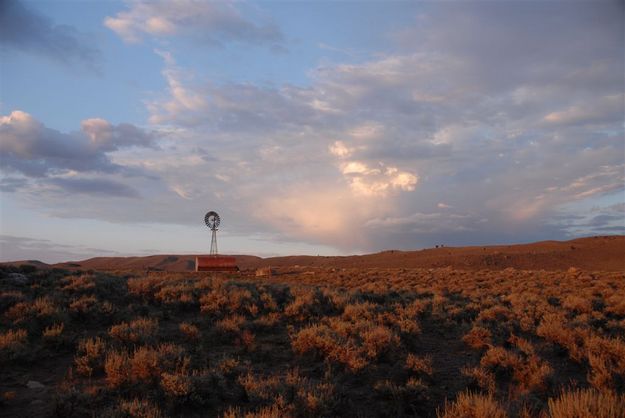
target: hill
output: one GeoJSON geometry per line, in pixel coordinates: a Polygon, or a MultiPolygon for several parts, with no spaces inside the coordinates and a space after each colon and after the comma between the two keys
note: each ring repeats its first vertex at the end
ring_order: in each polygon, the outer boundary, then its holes
{"type": "MultiPolygon", "coordinates": [[[[264,258],[246,255],[236,255],[237,263],[241,269],[253,269],[264,266],[280,267],[361,268],[427,268],[450,267],[463,270],[502,270],[508,268],[528,270],[565,270],[573,266],[586,270],[625,271],[625,236],[599,236],[565,241],[546,241],[527,244],[487,246],[452,247],[433,248],[414,251],[401,251],[393,250],[364,255],[342,256],[291,256],[264,258]]],[[[51,267],[70,269],[117,270],[156,270],[181,272],[194,270],[195,255],[155,255],[142,257],[98,257],[85,260],[47,265],[37,261],[24,261],[4,264],[33,264],[40,268],[51,267]]]]}

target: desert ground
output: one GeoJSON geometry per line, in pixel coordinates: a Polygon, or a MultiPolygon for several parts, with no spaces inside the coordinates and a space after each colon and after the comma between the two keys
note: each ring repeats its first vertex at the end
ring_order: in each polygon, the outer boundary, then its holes
{"type": "Polygon", "coordinates": [[[50,265],[32,260],[2,264],[0,268],[0,416],[113,417],[458,417],[625,417],[625,236],[617,236],[517,245],[429,249],[418,251],[389,251],[363,256],[262,258],[238,255],[239,273],[191,273],[193,256],[185,255],[94,259],[50,265]],[[261,267],[271,267],[272,275],[256,275],[261,267]]]}

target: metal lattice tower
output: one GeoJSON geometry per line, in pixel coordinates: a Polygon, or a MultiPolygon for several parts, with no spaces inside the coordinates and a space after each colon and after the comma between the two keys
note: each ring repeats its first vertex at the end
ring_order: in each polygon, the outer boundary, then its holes
{"type": "Polygon", "coordinates": [[[210,255],[217,255],[218,253],[217,241],[217,237],[216,234],[217,230],[212,230],[212,236],[210,250],[210,255]]]}
{"type": "Polygon", "coordinates": [[[204,219],[205,223],[212,232],[210,251],[210,255],[218,255],[217,238],[217,229],[220,223],[220,218],[218,214],[214,211],[210,211],[206,213],[206,214],[204,219]]]}

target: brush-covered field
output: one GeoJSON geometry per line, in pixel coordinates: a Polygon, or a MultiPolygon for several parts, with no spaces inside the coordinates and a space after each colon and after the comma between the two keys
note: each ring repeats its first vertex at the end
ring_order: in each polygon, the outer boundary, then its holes
{"type": "Polygon", "coordinates": [[[253,272],[225,275],[188,273],[122,273],[76,272],[4,266],[0,272],[0,416],[117,417],[390,417],[405,416],[444,417],[625,417],[625,274],[573,270],[559,272],[507,270],[499,271],[465,271],[449,269],[377,269],[283,268],[270,277],[255,277],[253,272]]]}

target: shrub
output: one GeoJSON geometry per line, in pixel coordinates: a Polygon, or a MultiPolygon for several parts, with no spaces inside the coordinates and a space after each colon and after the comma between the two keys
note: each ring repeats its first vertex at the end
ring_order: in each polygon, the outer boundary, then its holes
{"type": "Polygon", "coordinates": [[[407,306],[406,305],[405,312],[409,317],[418,317],[422,316],[426,312],[429,307],[431,303],[430,301],[419,299],[417,299],[407,306]]]}
{"type": "Polygon", "coordinates": [[[334,349],[335,345],[334,339],[332,335],[332,331],[326,325],[316,324],[303,329],[293,336],[291,340],[291,344],[294,351],[301,354],[307,353],[313,351],[317,351],[321,353],[329,353],[334,349]]]}
{"type": "Polygon", "coordinates": [[[12,306],[5,314],[6,317],[10,319],[15,323],[19,323],[25,321],[35,318],[49,317],[58,313],[58,310],[53,301],[46,297],[44,298],[38,298],[31,302],[20,302],[12,306]]]}
{"type": "Polygon", "coordinates": [[[82,314],[88,313],[92,312],[97,311],[98,304],[98,300],[95,296],[91,295],[84,295],[79,298],[72,301],[69,306],[71,312],[82,314]]]}
{"type": "Polygon", "coordinates": [[[254,349],[255,343],[255,338],[254,334],[250,331],[248,330],[244,330],[241,335],[240,338],[241,343],[245,348],[247,351],[251,351],[254,349]]]}
{"type": "Polygon", "coordinates": [[[577,295],[569,295],[563,300],[562,305],[563,307],[573,312],[578,313],[588,313],[592,312],[592,302],[589,298],[585,298],[577,295]]]}
{"type": "Polygon", "coordinates": [[[390,348],[399,343],[399,339],[395,336],[391,330],[383,326],[376,326],[376,327],[366,330],[360,334],[363,341],[362,345],[365,355],[370,359],[376,359],[382,354],[390,350],[390,348]]]}
{"type": "Polygon", "coordinates": [[[129,323],[123,322],[122,323],[111,327],[109,333],[112,337],[122,342],[129,343],[143,343],[150,342],[154,337],[158,331],[158,322],[156,319],[140,318],[134,320],[129,323]]]}
{"type": "Polygon", "coordinates": [[[23,350],[25,347],[28,335],[27,331],[23,329],[18,329],[16,330],[9,330],[5,333],[0,335],[0,352],[6,352],[12,355],[16,354],[23,350]]]}
{"type": "Polygon", "coordinates": [[[55,342],[59,340],[62,333],[64,329],[64,323],[62,322],[45,328],[42,334],[42,336],[46,341],[51,342],[55,342]]]}
{"type": "Polygon", "coordinates": [[[284,315],[298,321],[303,321],[311,318],[314,314],[314,307],[317,301],[315,290],[311,289],[292,289],[295,296],[294,300],[284,308],[284,315]]]}
{"type": "Polygon", "coordinates": [[[605,391],[601,392],[593,389],[587,389],[570,392],[562,392],[558,398],[548,400],[548,409],[547,416],[550,418],[583,418],[587,417],[598,418],[622,418],[625,414],[625,395],[622,394],[618,395],[613,392],[605,391]]]}
{"type": "Polygon", "coordinates": [[[282,396],[278,396],[271,405],[263,407],[253,411],[244,412],[239,408],[235,408],[231,407],[224,412],[221,418],[280,418],[289,417],[294,415],[294,410],[293,406],[287,403],[282,396]]]}
{"type": "Polygon", "coordinates": [[[276,302],[269,292],[264,292],[260,294],[260,299],[262,303],[264,309],[268,311],[274,311],[278,310],[278,306],[276,302]]]}
{"type": "Polygon", "coordinates": [[[186,375],[178,373],[173,373],[163,372],[161,375],[161,379],[160,384],[164,392],[169,395],[175,397],[185,397],[190,395],[192,391],[192,382],[190,377],[186,375]]]}
{"type": "Polygon", "coordinates": [[[254,300],[252,294],[249,290],[236,287],[227,289],[223,288],[216,289],[204,295],[200,299],[200,309],[202,313],[217,315],[221,315],[225,313],[233,314],[238,313],[242,314],[249,313],[250,307],[254,300]]]}
{"type": "Polygon", "coordinates": [[[103,340],[98,337],[94,338],[88,338],[80,341],[78,347],[78,353],[82,354],[76,356],[74,362],[77,372],[81,375],[90,377],[95,372],[102,370],[102,365],[105,353],[106,353],[106,346],[103,340]]]}
{"type": "Polygon", "coordinates": [[[104,365],[104,369],[106,374],[106,383],[111,388],[117,388],[129,381],[130,374],[129,373],[129,358],[127,353],[125,352],[112,351],[112,352],[107,353],[104,365]]]}
{"type": "Polygon", "coordinates": [[[151,404],[148,400],[135,398],[129,401],[125,400],[120,401],[118,408],[119,411],[128,416],[134,418],[161,418],[165,416],[157,406],[151,404]]]}
{"type": "MultiPolygon", "coordinates": [[[[361,347],[357,346],[354,340],[343,337],[326,325],[316,324],[301,330],[296,334],[292,336],[291,345],[294,351],[299,354],[303,354],[311,352],[316,354],[328,360],[343,364],[352,371],[357,371],[367,366],[368,362],[361,347]]],[[[382,340],[378,340],[376,336],[371,335],[369,344],[371,352],[377,349],[378,344],[387,345],[382,340]]],[[[382,338],[386,341],[386,335],[382,338]]]]}
{"type": "Polygon", "coordinates": [[[255,319],[253,323],[255,327],[260,328],[266,328],[270,329],[280,322],[280,314],[276,312],[272,312],[268,314],[255,319]]]}
{"type": "Polygon", "coordinates": [[[444,411],[437,411],[437,417],[442,418],[506,418],[507,414],[498,402],[490,395],[483,395],[464,392],[466,393],[460,393],[453,403],[445,403],[444,411]]]}
{"type": "Polygon", "coordinates": [[[218,330],[227,333],[238,334],[241,326],[245,323],[245,318],[240,315],[232,315],[216,322],[215,325],[218,330]]]}
{"type": "Polygon", "coordinates": [[[474,326],[463,338],[464,342],[471,347],[478,350],[489,348],[492,344],[492,333],[488,329],[478,326],[474,326]]]}
{"type": "Polygon", "coordinates": [[[362,302],[364,303],[350,304],[345,306],[342,318],[353,322],[357,322],[363,320],[367,320],[371,321],[376,315],[377,305],[370,302],[362,302]]]}
{"type": "Polygon", "coordinates": [[[4,291],[0,293],[0,314],[12,306],[17,302],[25,300],[25,295],[19,291],[4,291]]]}
{"type": "Polygon", "coordinates": [[[271,376],[267,377],[257,376],[250,372],[245,375],[239,377],[237,380],[239,384],[243,387],[249,399],[255,402],[266,401],[270,399],[276,395],[280,389],[281,383],[279,376],[271,376]]]}
{"type": "Polygon", "coordinates": [[[139,278],[131,279],[127,281],[128,293],[146,298],[153,295],[155,288],[157,288],[163,280],[163,279],[155,277],[145,277],[139,278]]]}
{"type": "Polygon", "coordinates": [[[144,381],[153,381],[160,376],[161,370],[159,364],[159,358],[158,354],[154,349],[147,347],[138,347],[134,352],[129,362],[130,364],[130,380],[139,382],[144,381]]]}
{"type": "Polygon", "coordinates": [[[622,317],[625,316],[625,298],[622,292],[620,294],[616,294],[611,296],[607,299],[608,306],[606,309],[606,311],[613,314],[618,315],[622,317]]]}
{"type": "Polygon", "coordinates": [[[568,350],[570,357],[579,363],[584,358],[583,341],[580,335],[566,326],[562,317],[551,314],[544,317],[536,331],[536,334],[568,350]]]}
{"type": "Polygon", "coordinates": [[[94,281],[94,277],[89,275],[84,275],[77,277],[69,277],[63,280],[67,284],[62,287],[63,291],[75,293],[80,293],[88,291],[92,291],[96,286],[94,281]]]}
{"type": "Polygon", "coordinates": [[[422,357],[418,357],[410,353],[406,359],[406,368],[414,372],[430,376],[433,374],[432,361],[431,356],[422,357]]]}
{"type": "Polygon", "coordinates": [[[490,347],[480,361],[480,365],[484,367],[489,367],[494,369],[497,371],[502,371],[511,372],[520,366],[521,360],[518,355],[509,351],[502,347],[490,347]]]}
{"type": "Polygon", "coordinates": [[[588,360],[590,367],[590,371],[587,376],[588,382],[595,388],[599,390],[611,390],[613,387],[613,383],[612,372],[609,361],[605,355],[589,353],[588,356],[588,360]]]}
{"type": "Polygon", "coordinates": [[[164,343],[159,345],[156,349],[160,365],[162,370],[167,370],[169,371],[174,370],[186,361],[185,352],[184,348],[175,344],[169,343],[164,343]]]}
{"type": "Polygon", "coordinates": [[[503,306],[493,306],[495,307],[488,308],[480,312],[477,319],[483,321],[497,322],[506,321],[510,318],[511,314],[510,310],[503,306]]]}
{"type": "Polygon", "coordinates": [[[462,374],[472,379],[478,387],[486,391],[491,394],[494,394],[496,390],[496,381],[494,373],[490,371],[483,367],[472,367],[474,368],[465,367],[461,370],[462,374]]]}
{"type": "Polygon", "coordinates": [[[200,334],[200,332],[197,326],[191,324],[186,322],[183,322],[179,324],[179,329],[182,334],[188,339],[193,341],[198,339],[200,334]]]}
{"type": "Polygon", "coordinates": [[[168,305],[191,305],[196,303],[196,300],[194,296],[192,287],[186,283],[180,283],[162,287],[154,296],[154,299],[168,305]]]}

